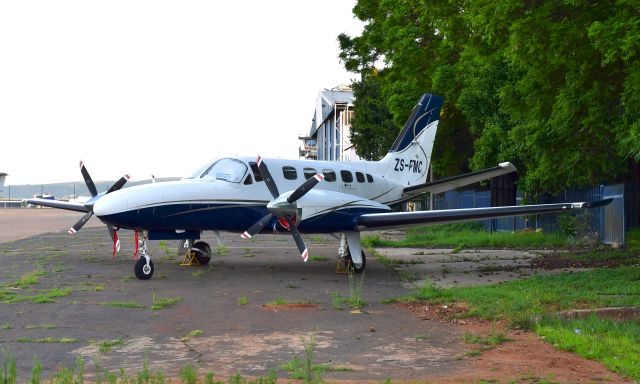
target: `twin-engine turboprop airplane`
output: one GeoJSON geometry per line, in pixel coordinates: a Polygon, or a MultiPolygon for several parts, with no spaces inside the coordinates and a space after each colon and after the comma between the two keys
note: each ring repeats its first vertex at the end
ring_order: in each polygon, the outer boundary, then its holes
{"type": "Polygon", "coordinates": [[[267,229],[273,232],[291,232],[304,262],[309,254],[301,233],[340,233],[339,254],[356,273],[363,272],[366,262],[365,255],[361,248],[360,232],[383,228],[422,225],[544,213],[586,208],[608,203],[571,203],[410,212],[391,212],[390,205],[408,200],[427,191],[437,193],[515,171],[511,163],[502,163],[493,168],[426,183],[443,97],[425,94],[420,99],[403,129],[385,157],[379,161],[336,162],[253,158],[249,157],[223,158],[213,161],[190,176],[179,181],[148,184],[122,189],[129,176],[124,176],[107,191],[99,194],[84,165],[80,163],[82,175],[93,197],[82,204],[28,198],[28,203],[77,211],[86,213],[68,232],[75,234],[94,214],[108,226],[115,244],[117,240],[117,230],[121,228],[142,231],[141,256],[133,268],[138,279],[150,279],[155,269],[147,250],[147,240],[176,239],[189,241],[189,248],[196,252],[196,258],[202,264],[208,263],[211,256],[210,246],[203,241],[194,242],[204,230],[239,232],[243,238],[249,238],[267,229]]]}

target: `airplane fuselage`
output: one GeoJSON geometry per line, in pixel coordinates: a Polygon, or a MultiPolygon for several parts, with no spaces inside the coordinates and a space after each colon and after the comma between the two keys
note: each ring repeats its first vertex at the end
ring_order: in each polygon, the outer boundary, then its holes
{"type": "MultiPolygon", "coordinates": [[[[172,238],[191,237],[193,233],[208,230],[242,231],[268,213],[266,206],[273,198],[262,180],[253,157],[218,159],[191,176],[179,181],[148,184],[122,189],[99,197],[94,206],[94,212],[102,222],[121,228],[150,230],[153,238],[172,238]]],[[[301,232],[322,232],[326,233],[353,230],[356,224],[353,218],[365,213],[387,212],[389,208],[385,205],[400,199],[403,187],[380,176],[382,173],[375,162],[333,162],[298,160],[266,159],[272,176],[282,194],[296,189],[309,178],[319,173],[324,175],[324,181],[318,184],[310,194],[300,199],[300,205],[304,206],[306,200],[313,199],[314,212],[304,216],[298,227],[301,232]],[[321,208],[323,199],[327,202],[325,211],[321,208]]],[[[284,230],[275,218],[269,227],[275,230],[284,230]]],[[[413,171],[406,167],[407,172],[413,171]]]]}

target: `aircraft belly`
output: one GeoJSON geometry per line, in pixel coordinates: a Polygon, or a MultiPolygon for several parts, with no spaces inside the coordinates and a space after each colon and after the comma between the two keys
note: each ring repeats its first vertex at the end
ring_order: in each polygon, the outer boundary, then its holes
{"type": "Polygon", "coordinates": [[[130,210],[100,217],[102,221],[119,227],[128,229],[167,230],[179,229],[196,230],[218,230],[243,231],[255,221],[268,213],[264,205],[204,204],[166,204],[157,206],[130,210]]]}

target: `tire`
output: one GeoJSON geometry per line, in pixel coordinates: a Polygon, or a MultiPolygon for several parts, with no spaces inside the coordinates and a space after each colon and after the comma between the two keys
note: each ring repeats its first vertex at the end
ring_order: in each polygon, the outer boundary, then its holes
{"type": "Polygon", "coordinates": [[[204,266],[210,262],[211,256],[211,249],[207,242],[199,241],[192,245],[192,249],[195,249],[195,257],[199,264],[204,266]]]}
{"type": "Polygon", "coordinates": [[[357,274],[364,272],[366,265],[366,257],[364,251],[361,251],[362,263],[360,267],[358,268],[356,267],[351,258],[351,254],[349,249],[347,256],[344,259],[347,270],[357,274]]]}
{"type": "Polygon", "coordinates": [[[146,280],[150,279],[153,275],[154,271],[154,265],[152,260],[149,260],[150,269],[145,271],[146,263],[146,257],[140,257],[136,262],[134,266],[134,273],[137,278],[141,280],[146,280]]]}

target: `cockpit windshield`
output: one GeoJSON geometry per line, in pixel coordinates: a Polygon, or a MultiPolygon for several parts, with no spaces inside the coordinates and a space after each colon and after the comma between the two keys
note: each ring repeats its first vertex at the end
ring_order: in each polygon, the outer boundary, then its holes
{"type": "Polygon", "coordinates": [[[200,178],[211,178],[239,184],[243,180],[248,168],[244,163],[236,159],[224,158],[215,162],[201,174],[200,178]]]}

